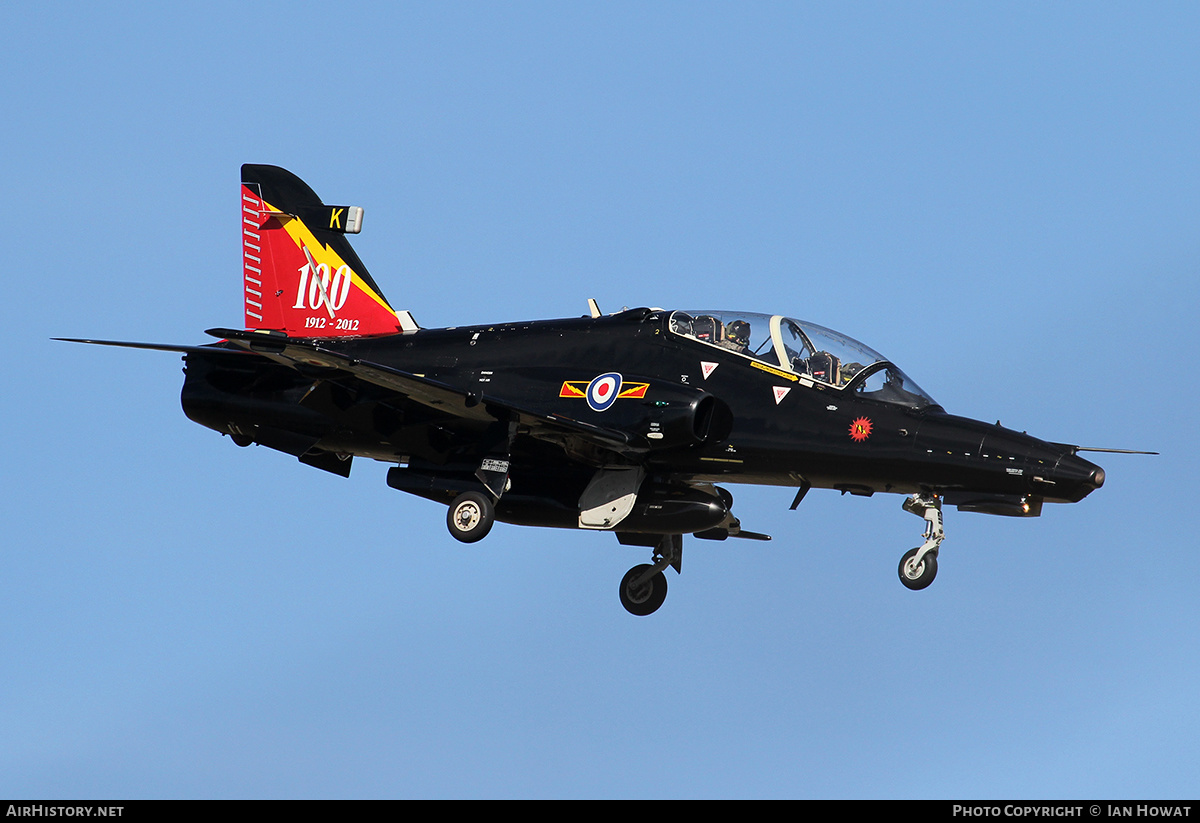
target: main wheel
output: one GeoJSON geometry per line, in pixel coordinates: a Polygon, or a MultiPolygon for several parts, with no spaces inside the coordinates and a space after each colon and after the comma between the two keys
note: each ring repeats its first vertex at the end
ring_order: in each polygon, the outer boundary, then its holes
{"type": "Polygon", "coordinates": [[[472,543],[480,540],[488,534],[495,520],[494,506],[487,495],[477,492],[465,492],[457,497],[450,505],[447,517],[447,525],[452,536],[463,543],[472,543]]]}
{"type": "Polygon", "coordinates": [[[920,590],[929,586],[933,581],[937,573],[936,553],[932,552],[926,554],[921,563],[913,563],[920,548],[914,548],[904,554],[898,568],[899,577],[903,585],[912,590],[920,590]]]}
{"type": "Polygon", "coordinates": [[[643,564],[630,569],[623,578],[620,585],[620,599],[624,608],[632,614],[639,616],[646,616],[656,611],[664,602],[667,592],[667,581],[662,572],[658,572],[648,581],[638,586],[633,585],[635,580],[653,567],[647,564],[643,564]]]}

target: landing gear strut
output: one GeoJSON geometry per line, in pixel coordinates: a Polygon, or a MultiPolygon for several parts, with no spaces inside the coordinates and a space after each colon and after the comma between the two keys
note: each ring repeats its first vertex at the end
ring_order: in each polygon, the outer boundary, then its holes
{"type": "Polygon", "coordinates": [[[662,535],[660,540],[654,551],[653,563],[635,566],[626,573],[621,582],[619,593],[622,606],[630,613],[639,616],[646,616],[656,611],[664,602],[667,592],[667,582],[663,572],[669,566],[673,566],[678,573],[681,565],[682,543],[682,535],[662,535]]]}
{"type": "Polygon", "coordinates": [[[936,495],[912,495],[903,504],[904,510],[926,519],[924,544],[905,553],[900,562],[898,572],[901,583],[911,590],[921,590],[930,585],[936,576],[937,570],[937,554],[944,535],[941,507],[941,499],[936,495]]]}

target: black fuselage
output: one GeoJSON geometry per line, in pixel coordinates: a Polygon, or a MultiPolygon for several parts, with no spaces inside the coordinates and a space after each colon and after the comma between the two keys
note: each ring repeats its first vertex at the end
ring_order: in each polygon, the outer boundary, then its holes
{"type": "Polygon", "coordinates": [[[404,465],[388,481],[404,491],[444,501],[475,483],[474,474],[482,459],[500,449],[511,459],[510,488],[496,508],[501,519],[541,525],[573,525],[580,493],[597,468],[636,462],[661,489],[673,484],[742,483],[825,488],[866,495],[878,492],[944,494],[949,502],[999,514],[1036,514],[1042,501],[1077,502],[1103,483],[1102,469],[1075,455],[1073,447],[1047,442],[999,426],[947,414],[938,406],[913,407],[810,381],[739,353],[670,333],[667,312],[639,308],[606,317],[538,321],[431,330],[386,337],[338,340],[329,345],[342,353],[447,384],[486,407],[491,397],[548,416],[556,415],[624,434],[630,441],[626,450],[599,449],[586,439],[530,437],[498,411],[493,422],[467,423],[447,410],[398,401],[394,393],[331,367],[315,365],[306,371],[215,346],[212,354],[189,352],[182,401],[187,416],[244,444],[253,441],[292,454],[315,466],[348,475],[350,454],[404,465]],[[596,411],[587,393],[607,391],[597,377],[617,374],[607,389],[621,394],[596,411]]]}

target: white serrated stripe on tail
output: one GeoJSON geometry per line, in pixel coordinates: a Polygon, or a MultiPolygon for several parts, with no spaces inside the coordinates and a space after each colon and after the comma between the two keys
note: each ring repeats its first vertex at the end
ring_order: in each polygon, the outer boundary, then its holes
{"type": "Polygon", "coordinates": [[[251,329],[262,322],[262,305],[261,236],[259,232],[263,221],[265,209],[261,199],[247,194],[244,187],[241,194],[243,217],[243,258],[245,326],[251,329]]]}

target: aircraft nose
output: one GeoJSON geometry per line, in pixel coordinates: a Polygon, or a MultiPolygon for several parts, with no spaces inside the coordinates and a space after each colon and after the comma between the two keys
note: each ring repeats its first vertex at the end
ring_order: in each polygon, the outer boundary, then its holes
{"type": "Polygon", "coordinates": [[[1068,451],[1060,458],[1051,475],[1056,489],[1048,498],[1062,499],[1071,502],[1076,502],[1102,486],[1105,479],[1105,472],[1101,467],[1068,451]]]}

